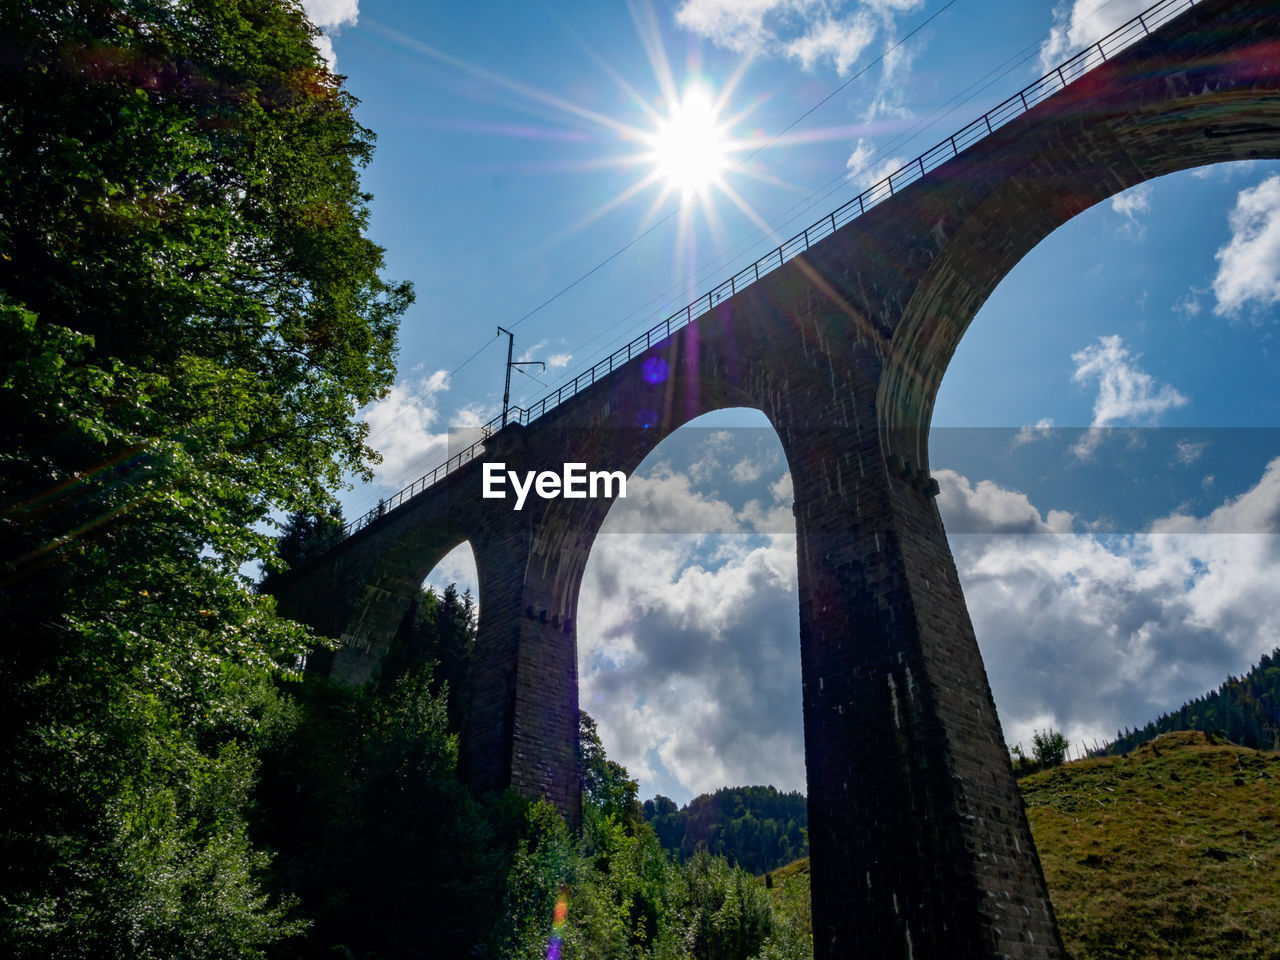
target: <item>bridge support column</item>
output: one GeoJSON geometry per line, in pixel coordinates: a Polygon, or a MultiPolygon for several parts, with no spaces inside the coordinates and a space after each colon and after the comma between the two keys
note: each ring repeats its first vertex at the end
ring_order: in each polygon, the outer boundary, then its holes
{"type": "Polygon", "coordinates": [[[850,958],[1061,958],[1061,943],[954,565],[926,476],[899,458],[885,456],[875,429],[843,431],[791,442],[788,452],[795,484],[804,714],[809,806],[815,958],[826,960],[850,958]]]}
{"type": "Polygon", "coordinates": [[[476,791],[511,788],[525,798],[551,800],[575,829],[581,822],[581,777],[578,761],[578,687],[575,620],[579,587],[590,541],[580,521],[550,522],[546,518],[521,526],[496,523],[472,539],[479,580],[480,621],[472,675],[473,697],[462,740],[461,772],[465,781],[476,791]]]}

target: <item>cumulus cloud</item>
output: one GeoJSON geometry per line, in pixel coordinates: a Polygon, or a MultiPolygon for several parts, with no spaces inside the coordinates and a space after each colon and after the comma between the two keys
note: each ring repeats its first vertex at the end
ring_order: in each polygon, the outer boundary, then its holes
{"type": "Polygon", "coordinates": [[[1045,74],[1064,60],[1100,39],[1136,16],[1150,6],[1150,0],[1075,0],[1071,3],[1063,3],[1054,8],[1054,23],[1040,53],[1040,65],[1045,74]]]}
{"type": "Polygon", "coordinates": [[[1206,534],[1280,534],[1280,457],[1268,463],[1260,482],[1239,496],[1229,499],[1205,517],[1197,518],[1178,511],[1156,522],[1152,526],[1153,533],[1206,534]]]}
{"type": "Polygon", "coordinates": [[[1217,251],[1218,270],[1213,283],[1213,291],[1216,299],[1215,312],[1221,316],[1239,316],[1246,306],[1267,307],[1280,302],[1280,175],[1272,175],[1255,186],[1239,192],[1236,204],[1229,216],[1231,236],[1227,244],[1217,251]]]}
{"type": "Polygon", "coordinates": [[[315,38],[316,47],[327,62],[331,70],[336,68],[336,56],[333,49],[331,37],[344,26],[354,25],[358,22],[359,0],[303,0],[302,4],[304,11],[313,24],[321,29],[322,33],[315,38]]]}
{"type": "Polygon", "coordinates": [[[1104,437],[1103,428],[1127,422],[1152,423],[1167,410],[1187,404],[1188,398],[1170,385],[1160,383],[1136,364],[1140,356],[1133,355],[1124,347],[1122,338],[1116,335],[1099,337],[1099,342],[1071,355],[1076,366],[1072,380],[1081,384],[1097,381],[1098,393],[1095,399],[1091,429],[1085,433],[1072,449],[1078,458],[1089,459],[1104,437]]]}
{"type": "Polygon", "coordinates": [[[685,0],[675,13],[676,22],[683,28],[707,38],[720,47],[751,55],[777,55],[797,60],[804,69],[813,69],[823,62],[830,62],[841,75],[845,75],[881,30],[892,31],[895,17],[919,9],[924,0],[747,0],[685,0]]]}
{"type": "MultiPolygon", "coordinates": [[[[1007,738],[1028,747],[1032,731],[1050,726],[1066,731],[1074,742],[1104,740],[1121,727],[1141,724],[1241,671],[1275,645],[1280,619],[1280,462],[1277,457],[1250,490],[1203,513],[1174,511],[1135,535],[1093,534],[1087,519],[1040,505],[1024,492],[945,469],[935,471],[941,490],[938,500],[1007,738]]],[[[629,484],[628,499],[614,505],[604,531],[627,535],[598,537],[587,566],[579,606],[579,664],[583,707],[597,717],[608,751],[641,780],[643,793],[664,792],[681,801],[723,785],[771,782],[783,789],[804,789],[795,545],[789,473],[762,473],[758,498],[737,511],[703,484],[661,463],[629,484]],[[658,517],[667,533],[646,534],[658,517]]],[[[706,438],[727,463],[739,462],[740,448],[715,433],[706,438]]],[[[1114,346],[1104,367],[1133,362],[1114,346]]]]}
{"type": "MultiPolygon", "coordinates": [[[[1230,673],[1238,673],[1274,646],[1280,621],[1280,537],[1280,461],[1271,461],[1257,485],[1202,517],[1176,514],[1155,522],[1145,534],[1129,536],[951,536],[957,564],[1008,742],[1028,744],[1032,730],[1050,725],[1066,730],[1074,741],[1110,738],[1118,727],[1140,724],[1215,686],[1230,673]]],[[[1011,516],[1032,528],[1040,513],[1017,493],[996,487],[983,498],[971,497],[967,507],[986,514],[991,527],[1009,526],[1011,516]]]]}
{"type": "Polygon", "coordinates": [[[432,589],[441,594],[450,584],[455,585],[459,596],[469,590],[473,598],[478,599],[478,576],[474,552],[469,543],[465,542],[455,548],[435,565],[424,580],[423,587],[432,589]]]}
{"type": "Polygon", "coordinates": [[[596,718],[611,756],[619,760],[651,790],[657,786],[681,800],[728,785],[769,782],[783,790],[805,790],[794,535],[754,538],[719,538],[708,556],[708,541],[702,537],[635,535],[599,539],[587,566],[579,608],[579,654],[582,706],[596,718]]]}
{"type": "Polygon", "coordinates": [[[975,487],[968,479],[949,469],[941,469],[934,472],[940,488],[937,503],[948,533],[1062,533],[1071,530],[1073,516],[1067,511],[1052,511],[1044,518],[1025,494],[1004,488],[989,480],[982,480],[975,487]]]}
{"type": "MultiPolygon", "coordinates": [[[[397,488],[447,459],[450,454],[450,432],[442,428],[439,398],[448,388],[446,371],[439,370],[426,376],[401,380],[392,387],[386,397],[367,408],[363,415],[370,428],[369,445],[380,452],[383,460],[375,472],[378,484],[397,488]]],[[[484,420],[485,410],[478,406],[469,406],[455,412],[452,425],[457,428],[478,427],[484,420]]]]}
{"type": "Polygon", "coordinates": [[[734,464],[730,471],[730,477],[735,483],[742,484],[752,483],[760,478],[764,470],[764,465],[760,460],[753,458],[744,458],[734,464]]]}

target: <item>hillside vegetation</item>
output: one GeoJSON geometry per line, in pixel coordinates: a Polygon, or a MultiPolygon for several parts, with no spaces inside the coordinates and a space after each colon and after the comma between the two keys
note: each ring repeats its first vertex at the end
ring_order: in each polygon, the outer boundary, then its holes
{"type": "MultiPolygon", "coordinates": [[[[1069,958],[1076,960],[1272,960],[1280,959],[1280,753],[1242,748],[1197,731],[1166,734],[1126,756],[1085,759],[1020,780],[1032,832],[1039,852],[1069,958]]],[[[774,910],[791,927],[809,930],[809,876],[807,858],[773,872],[768,879],[774,910]]]]}
{"type": "Polygon", "coordinates": [[[1248,750],[1196,731],[1164,735],[1125,757],[1091,758],[1031,776],[1021,782],[1029,819],[1067,949],[1074,958],[1182,958],[1275,960],[1280,954],[1280,753],[1248,750]]]}
{"type": "Polygon", "coordinates": [[[1230,677],[1216,690],[1183,704],[1178,710],[1163,715],[1140,729],[1118,733],[1116,740],[1107,745],[1105,752],[1112,755],[1125,753],[1163,733],[1186,730],[1197,730],[1215,735],[1246,747],[1280,750],[1280,648],[1264,656],[1242,677],[1230,677]]]}
{"type": "Polygon", "coordinates": [[[644,802],[643,809],[645,820],[653,827],[663,847],[684,863],[699,849],[727,857],[729,862],[757,875],[791,862],[808,853],[806,797],[797,791],[783,793],[772,786],[723,787],[714,793],[700,795],[680,809],[671,799],[661,795],[644,802]]]}

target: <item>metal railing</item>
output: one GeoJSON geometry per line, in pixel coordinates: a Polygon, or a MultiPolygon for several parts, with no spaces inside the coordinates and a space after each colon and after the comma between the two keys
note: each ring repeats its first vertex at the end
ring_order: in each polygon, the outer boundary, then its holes
{"type": "Polygon", "coordinates": [[[725,281],[555,390],[524,408],[516,406],[479,427],[481,438],[367,513],[344,526],[344,536],[349,536],[483,453],[485,441],[509,423],[527,425],[696,319],[781,266],[862,214],[1011,121],[1165,23],[1205,0],[1161,0],[944,140],[868,188],[725,281]]]}

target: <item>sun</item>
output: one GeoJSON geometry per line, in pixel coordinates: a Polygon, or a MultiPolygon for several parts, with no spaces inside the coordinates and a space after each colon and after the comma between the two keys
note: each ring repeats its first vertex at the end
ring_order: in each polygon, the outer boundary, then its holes
{"type": "Polygon", "coordinates": [[[679,101],[672,105],[669,116],[658,121],[654,132],[646,138],[651,151],[648,157],[654,165],[656,174],[670,192],[678,192],[684,197],[705,196],[711,186],[722,184],[722,175],[728,170],[733,146],[726,124],[720,119],[718,106],[705,88],[692,82],[684,91],[679,101]]]}

